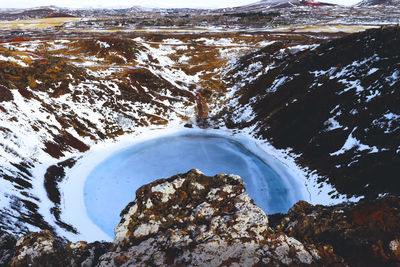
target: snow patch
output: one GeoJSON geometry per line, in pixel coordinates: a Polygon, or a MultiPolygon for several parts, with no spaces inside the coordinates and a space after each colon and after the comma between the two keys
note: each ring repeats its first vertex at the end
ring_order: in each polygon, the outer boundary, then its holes
{"type": "Polygon", "coordinates": [[[343,154],[347,151],[351,150],[351,149],[355,148],[360,151],[369,150],[370,150],[370,153],[374,153],[380,150],[375,146],[371,147],[367,145],[363,144],[357,139],[353,136],[354,131],[358,128],[356,126],[349,135],[346,141],[342,147],[342,148],[337,151],[333,153],[330,153],[331,156],[335,156],[343,154]]]}

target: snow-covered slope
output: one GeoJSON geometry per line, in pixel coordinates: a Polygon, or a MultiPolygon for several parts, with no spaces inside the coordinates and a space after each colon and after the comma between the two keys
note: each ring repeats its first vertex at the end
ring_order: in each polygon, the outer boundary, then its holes
{"type": "Polygon", "coordinates": [[[400,148],[400,110],[398,105],[400,98],[400,49],[400,28],[370,30],[335,40],[317,47],[312,46],[310,50],[297,53],[294,48],[290,48],[291,55],[283,56],[284,43],[273,43],[264,49],[238,60],[226,74],[226,78],[231,78],[231,97],[226,107],[216,114],[215,120],[222,125],[234,128],[250,129],[255,136],[270,139],[276,148],[289,149],[298,156],[298,162],[312,170],[318,170],[322,180],[334,185],[339,192],[350,195],[374,197],[379,194],[390,193],[399,194],[400,148]]]}
{"type": "Polygon", "coordinates": [[[152,126],[161,128],[194,121],[206,115],[207,110],[203,105],[211,96],[210,92],[224,89],[219,77],[226,62],[230,59],[257,48],[262,38],[241,38],[182,36],[175,37],[149,36],[141,38],[106,38],[51,40],[11,40],[0,43],[0,228],[18,234],[40,229],[49,229],[54,232],[59,228],[74,233],[78,232],[74,227],[63,222],[60,217],[60,208],[62,196],[57,184],[65,177],[65,170],[73,166],[77,157],[95,144],[107,140],[117,139],[123,135],[138,133],[141,129],[152,126]]]}

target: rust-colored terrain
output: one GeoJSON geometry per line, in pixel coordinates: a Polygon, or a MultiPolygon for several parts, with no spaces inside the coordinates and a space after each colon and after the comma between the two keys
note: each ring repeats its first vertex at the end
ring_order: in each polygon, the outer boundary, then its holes
{"type": "MultiPolygon", "coordinates": [[[[250,233],[240,240],[249,245],[256,239],[259,265],[307,265],[396,266],[399,262],[399,222],[400,120],[399,99],[400,55],[400,27],[379,26],[367,20],[365,24],[332,23],[340,18],[326,11],[340,8],[318,10],[310,9],[304,14],[288,9],[261,18],[272,28],[264,29],[262,22],[248,22],[259,13],[243,16],[233,10],[215,15],[215,22],[207,15],[207,25],[191,24],[168,28],[168,23],[152,13],[133,22],[131,16],[108,17],[93,19],[62,16],[64,11],[51,12],[46,9],[24,15],[27,20],[23,24],[6,16],[0,24],[0,195],[0,264],[20,266],[33,263],[42,266],[59,261],[62,255],[79,265],[90,259],[92,267],[100,262],[127,263],[130,258],[116,251],[119,243],[67,243],[65,236],[79,235],[79,230],[63,217],[63,180],[77,178],[68,176],[68,172],[94,146],[118,141],[150,129],[155,130],[178,126],[220,129],[230,129],[232,133],[241,132],[269,143],[287,154],[310,177],[318,177],[319,186],[332,185],[331,198],[342,196],[364,198],[360,202],[326,206],[297,203],[288,214],[269,215],[270,225],[257,222],[257,226],[269,231],[250,233]],[[38,247],[41,254],[51,243],[51,252],[34,259],[24,256],[27,244],[38,247]],[[322,13],[329,25],[315,23],[291,24],[322,13]],[[254,23],[258,26],[242,28],[244,24],[254,23]],[[22,241],[16,244],[16,238],[24,235],[22,241]],[[228,21],[237,21],[230,28],[228,21]]],[[[186,264],[185,253],[199,247],[202,243],[176,244],[165,251],[155,248],[169,243],[163,239],[150,243],[158,235],[175,240],[176,236],[168,229],[138,238],[133,235],[140,226],[139,221],[127,230],[131,243],[124,244],[123,249],[141,257],[138,262],[156,264],[158,258],[151,256],[148,261],[132,247],[148,241],[156,252],[165,253],[165,264],[186,264]]],[[[214,237],[232,245],[222,230],[207,228],[216,218],[197,218],[196,224],[205,226],[214,237]]],[[[178,233],[180,239],[199,234],[176,219],[169,221],[178,233]]],[[[186,199],[193,190],[186,182],[175,199],[181,205],[179,212],[188,212],[186,199]]],[[[241,209],[227,203],[223,205],[218,202],[216,215],[224,218],[241,209]]],[[[136,202],[155,198],[146,190],[167,180],[162,180],[138,190],[136,202]]],[[[208,180],[202,174],[192,172],[182,176],[197,182],[208,180]]],[[[242,259],[229,257],[219,265],[243,264],[242,259]]],[[[159,218],[168,218],[169,209],[155,209],[159,218]]],[[[345,10],[361,17],[369,8],[345,10]]],[[[243,188],[239,186],[235,193],[242,203],[243,188]]],[[[398,10],[393,9],[387,19],[389,25],[398,10]]],[[[234,215],[228,225],[242,225],[234,215]]],[[[181,22],[185,17],[180,13],[170,21],[181,22]]],[[[224,177],[226,183],[237,186],[238,182],[224,177]]],[[[254,222],[245,221],[243,230],[254,222]]],[[[143,214],[152,215],[148,209],[142,209],[143,214]]],[[[217,183],[214,189],[225,186],[217,183]]],[[[221,193],[222,200],[229,194],[221,193]]],[[[122,214],[128,214],[130,205],[122,214]]]]}
{"type": "MultiPolygon", "coordinates": [[[[9,165],[2,165],[2,176],[7,182],[6,188],[16,191],[12,195],[12,209],[2,209],[3,218],[12,218],[5,221],[3,227],[16,232],[26,232],[27,228],[22,226],[26,222],[40,228],[51,228],[38,213],[39,199],[31,193],[33,189],[31,167],[37,163],[41,163],[42,158],[67,159],[88,150],[91,145],[101,141],[136,132],[142,127],[164,127],[175,123],[197,124],[203,127],[210,127],[208,118],[226,102],[225,94],[230,90],[224,77],[233,59],[274,42],[281,43],[282,55],[290,51],[285,48],[299,45],[320,43],[339,34],[325,34],[323,40],[321,34],[305,36],[296,34],[290,36],[261,33],[251,34],[216,33],[212,34],[147,34],[128,36],[103,37],[96,35],[83,38],[58,39],[18,38],[2,40],[0,46],[0,75],[1,101],[0,105],[3,137],[1,159],[9,165]]],[[[45,186],[50,199],[56,206],[50,210],[59,226],[68,230],[74,229],[57,220],[59,192],[55,183],[60,174],[48,170],[45,186]]]]}

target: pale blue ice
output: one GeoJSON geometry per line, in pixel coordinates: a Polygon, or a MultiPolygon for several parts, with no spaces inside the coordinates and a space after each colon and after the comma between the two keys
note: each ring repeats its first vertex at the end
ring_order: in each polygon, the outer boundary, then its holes
{"type": "Polygon", "coordinates": [[[213,176],[220,173],[237,174],[243,178],[248,195],[268,214],[279,212],[285,212],[295,203],[289,193],[297,188],[292,188],[270,167],[259,157],[251,152],[238,142],[224,137],[203,135],[180,135],[176,136],[162,137],[140,143],[132,146],[111,156],[96,167],[87,178],[84,190],[85,205],[90,219],[112,238],[114,234],[114,229],[120,220],[120,213],[128,203],[135,199],[135,191],[141,186],[160,178],[166,178],[179,173],[184,173],[192,169],[200,169],[205,175],[213,176]]]}

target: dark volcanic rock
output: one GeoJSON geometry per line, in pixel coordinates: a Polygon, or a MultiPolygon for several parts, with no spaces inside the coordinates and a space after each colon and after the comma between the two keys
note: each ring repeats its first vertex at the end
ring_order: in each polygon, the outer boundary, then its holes
{"type": "Polygon", "coordinates": [[[10,101],[13,100],[13,96],[10,90],[6,87],[2,85],[0,85],[0,102],[6,101],[10,101]]]}
{"type": "Polygon", "coordinates": [[[0,266],[5,266],[9,265],[10,262],[13,257],[15,252],[15,248],[16,240],[13,236],[0,230],[0,266]]]}
{"type": "Polygon", "coordinates": [[[220,116],[224,118],[225,125],[231,128],[251,127],[256,136],[270,140],[275,147],[284,149],[291,148],[293,152],[302,155],[297,159],[303,166],[317,171],[329,183],[335,186],[339,193],[374,198],[380,193],[400,194],[400,185],[398,177],[400,170],[400,109],[398,104],[400,100],[400,27],[392,27],[371,30],[347,36],[321,45],[314,49],[284,56],[277,49],[273,49],[277,44],[269,45],[273,56],[263,50],[249,58],[243,58],[237,65],[239,74],[242,66],[248,66],[253,63],[262,64],[260,70],[238,80],[233,79],[232,83],[241,83],[232,102],[231,110],[225,109],[220,116]],[[242,119],[244,111],[254,111],[251,120],[242,119]]]}
{"type": "Polygon", "coordinates": [[[285,215],[276,215],[270,216],[271,223],[278,231],[282,231],[289,236],[293,237],[303,242],[311,241],[319,245],[327,244],[332,245],[336,253],[344,258],[346,262],[353,266],[398,266],[400,262],[400,198],[389,196],[373,201],[362,201],[359,203],[346,203],[330,207],[318,205],[314,206],[303,201],[299,202],[285,215]]]}
{"type": "Polygon", "coordinates": [[[14,256],[11,262],[10,266],[55,266],[96,266],[98,262],[99,257],[109,250],[111,243],[102,242],[89,243],[84,242],[70,243],[64,245],[59,241],[55,240],[51,233],[46,230],[38,233],[31,233],[19,239],[13,252],[14,256]]]}
{"type": "Polygon", "coordinates": [[[60,217],[61,211],[60,207],[61,201],[61,194],[59,188],[59,183],[61,183],[65,177],[65,168],[71,168],[76,162],[76,158],[71,158],[55,165],[50,166],[47,170],[44,176],[44,186],[46,190],[49,199],[53,202],[54,206],[50,210],[55,219],[57,224],[68,231],[75,233],[79,232],[72,226],[62,221],[60,217]]]}

